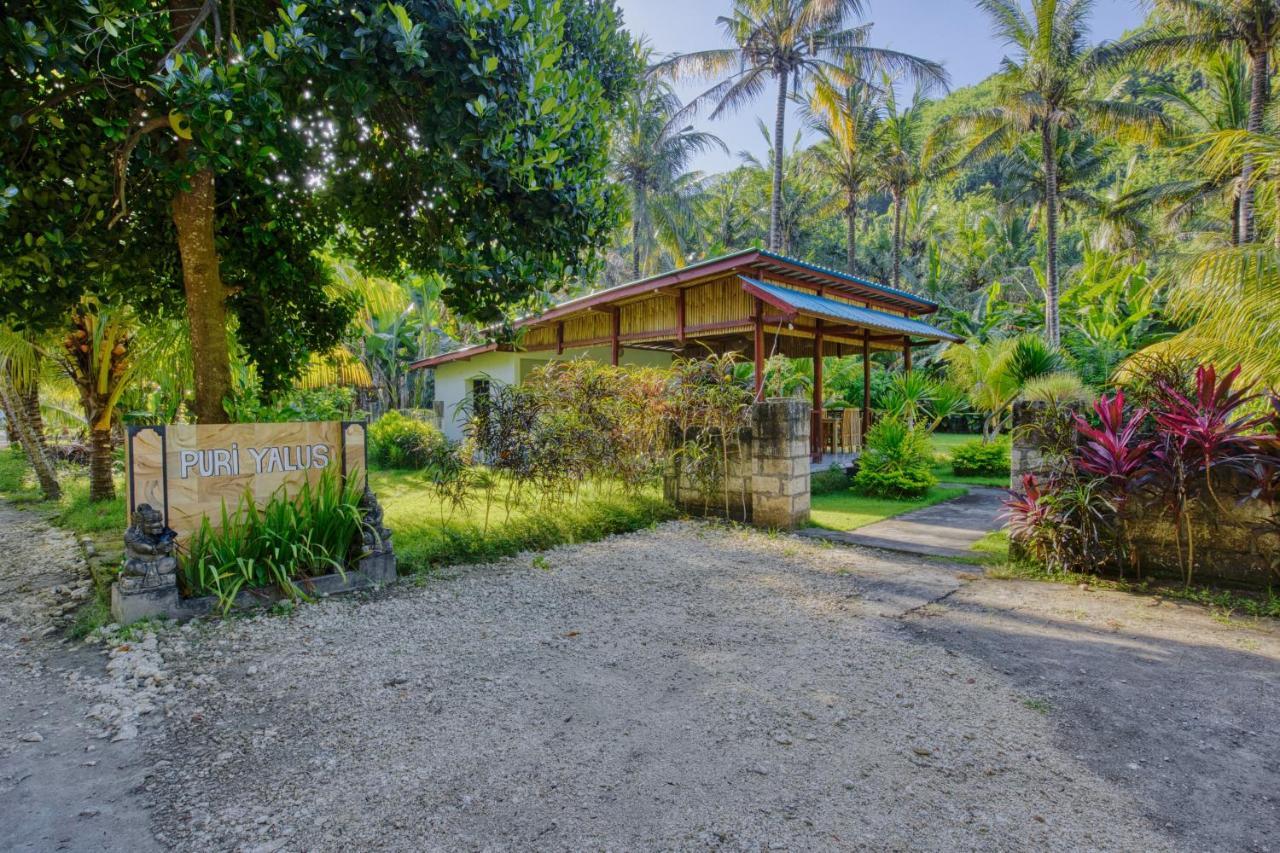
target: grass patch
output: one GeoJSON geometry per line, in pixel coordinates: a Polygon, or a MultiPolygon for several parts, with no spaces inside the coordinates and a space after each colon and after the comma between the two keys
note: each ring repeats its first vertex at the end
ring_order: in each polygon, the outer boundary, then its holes
{"type": "Polygon", "coordinates": [[[1028,561],[1010,561],[1007,557],[1007,536],[1005,536],[1005,559],[990,562],[985,572],[986,577],[1001,580],[1015,579],[1068,584],[1087,584],[1095,588],[1196,603],[1211,608],[1218,615],[1228,618],[1235,616],[1280,618],[1280,597],[1273,588],[1261,591],[1223,588],[1197,584],[1187,588],[1175,579],[1147,579],[1136,581],[1107,578],[1093,574],[1053,572],[1028,561]]]}
{"type": "Polygon", "coordinates": [[[832,530],[849,531],[910,511],[934,505],[964,495],[967,489],[952,487],[933,487],[919,499],[900,500],[862,496],[849,491],[822,495],[814,495],[811,499],[811,526],[832,530]]]}
{"type": "Polygon", "coordinates": [[[425,572],[443,565],[488,562],[529,550],[544,550],[558,545],[597,540],[610,535],[638,530],[677,516],[676,511],[662,500],[656,489],[625,491],[621,488],[584,484],[576,497],[550,508],[527,501],[506,506],[503,499],[506,490],[501,484],[495,489],[487,513],[485,493],[477,491],[469,503],[451,514],[446,507],[442,520],[441,504],[420,472],[374,471],[370,482],[384,509],[386,522],[393,531],[397,559],[404,571],[425,572]]]}
{"type": "Polygon", "coordinates": [[[43,499],[32,469],[21,452],[13,447],[0,453],[0,496],[16,504],[23,504],[38,511],[56,525],[80,534],[90,534],[112,531],[122,534],[126,526],[123,476],[117,476],[115,481],[117,497],[110,501],[93,503],[89,501],[88,470],[82,467],[66,465],[58,467],[58,475],[63,494],[59,501],[47,501],[43,499]]]}

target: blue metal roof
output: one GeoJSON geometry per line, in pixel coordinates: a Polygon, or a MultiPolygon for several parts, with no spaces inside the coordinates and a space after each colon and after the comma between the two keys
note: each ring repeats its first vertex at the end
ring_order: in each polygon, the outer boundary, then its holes
{"type": "Polygon", "coordinates": [[[937,303],[912,293],[842,271],[785,256],[762,248],[758,254],[778,261],[788,263],[836,278],[845,280],[889,294],[900,296],[936,309],[937,303]]]}
{"type": "Polygon", "coordinates": [[[830,299],[809,293],[766,283],[741,275],[740,280],[796,311],[826,319],[836,320],[875,330],[943,341],[962,341],[961,337],[938,329],[920,320],[899,316],[830,299]]]}

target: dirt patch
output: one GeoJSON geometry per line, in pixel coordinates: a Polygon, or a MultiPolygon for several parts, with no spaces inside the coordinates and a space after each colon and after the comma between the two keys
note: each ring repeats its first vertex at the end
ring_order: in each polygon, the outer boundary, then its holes
{"type": "Polygon", "coordinates": [[[1133,793],[1135,805],[1146,818],[1191,849],[1270,850],[1280,832],[1280,733],[1275,724],[1275,710],[1280,704],[1280,629],[1273,620],[1230,619],[1204,608],[1143,596],[1026,581],[981,581],[959,590],[941,605],[915,615],[909,622],[927,647],[949,649],[989,665],[1051,720],[1054,746],[1080,760],[1094,775],[1133,793]]]}
{"type": "Polygon", "coordinates": [[[73,537],[30,514],[0,503],[0,829],[0,851],[155,850],[143,801],[133,791],[147,772],[134,720],[156,709],[143,703],[149,688],[127,670],[133,656],[119,655],[112,659],[113,673],[105,673],[102,651],[60,639],[60,634],[92,590],[86,567],[73,537]]]}
{"type": "Polygon", "coordinates": [[[1058,740],[1059,722],[1026,703],[1026,691],[980,658],[922,641],[900,616],[931,611],[961,588],[953,569],[908,558],[673,523],[641,534],[512,560],[366,601],[329,601],[285,617],[240,620],[162,636],[167,665],[210,684],[190,694],[183,713],[168,720],[148,786],[160,841],[181,849],[581,849],[585,848],[1168,849],[1170,836],[1134,808],[1134,792],[1105,777],[1058,740]]]}

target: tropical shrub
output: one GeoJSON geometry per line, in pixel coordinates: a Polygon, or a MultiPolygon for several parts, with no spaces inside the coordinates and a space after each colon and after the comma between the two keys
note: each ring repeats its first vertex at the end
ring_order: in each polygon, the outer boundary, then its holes
{"type": "Polygon", "coordinates": [[[1007,436],[987,443],[977,440],[969,441],[954,448],[951,457],[951,465],[953,473],[958,476],[1008,476],[1011,468],[1011,442],[1007,436]]]}
{"type": "Polygon", "coordinates": [[[927,434],[923,429],[909,426],[900,418],[884,417],[873,426],[866,437],[866,447],[859,461],[860,466],[853,482],[854,489],[863,494],[880,497],[901,498],[919,497],[938,482],[931,472],[932,456],[927,434]]]}
{"type": "Polygon", "coordinates": [[[370,463],[376,467],[388,469],[422,469],[431,464],[447,443],[442,433],[432,424],[405,416],[398,411],[391,410],[368,427],[368,451],[370,463]]]}
{"type": "MultiPolygon", "coordinates": [[[[1108,567],[1141,569],[1141,559],[1134,542],[1135,524],[1142,518],[1165,516],[1172,521],[1178,562],[1186,585],[1191,585],[1196,565],[1196,520],[1252,497],[1272,506],[1272,517],[1259,533],[1280,529],[1275,522],[1275,490],[1280,484],[1280,440],[1274,435],[1278,424],[1263,410],[1261,398],[1249,387],[1235,388],[1239,367],[1220,377],[1212,365],[1200,365],[1190,379],[1178,365],[1163,360],[1153,362],[1150,373],[1133,373],[1125,378],[1142,400],[1137,406],[1121,391],[1097,399],[1090,419],[1074,412],[1070,417],[1072,438],[1044,454],[1052,469],[1045,477],[1024,479],[1023,490],[1005,502],[1012,541],[1050,568],[1072,571],[1094,571],[1108,567]]],[[[1050,407],[1044,414],[1057,434],[1057,410],[1050,407]]]]}
{"type": "Polygon", "coordinates": [[[810,492],[813,496],[830,494],[847,490],[852,486],[852,480],[842,467],[833,464],[829,468],[812,473],[810,481],[810,492]]]}
{"type": "Polygon", "coordinates": [[[242,496],[233,510],[223,504],[219,525],[215,528],[206,517],[181,554],[181,579],[186,595],[216,595],[223,612],[230,611],[240,590],[275,587],[291,598],[305,597],[299,579],[343,572],[351,559],[358,558],[362,519],[359,504],[361,490],[354,481],[345,482],[328,470],[314,483],[306,483],[291,498],[281,488],[259,509],[250,493],[242,496]]]}
{"type": "Polygon", "coordinates": [[[1007,522],[1010,539],[1027,557],[1053,571],[1068,572],[1093,572],[1106,563],[1111,552],[1110,506],[1102,492],[1099,481],[1090,478],[1052,475],[1042,482],[1030,473],[1023,477],[1021,492],[1015,492],[1006,500],[1003,514],[1007,522]]]}

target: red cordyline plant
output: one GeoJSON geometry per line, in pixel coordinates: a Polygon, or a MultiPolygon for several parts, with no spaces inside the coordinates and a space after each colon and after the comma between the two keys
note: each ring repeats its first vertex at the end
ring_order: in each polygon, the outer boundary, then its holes
{"type": "Polygon", "coordinates": [[[1193,398],[1189,398],[1170,385],[1163,385],[1162,390],[1168,406],[1154,415],[1157,424],[1171,441],[1175,441],[1197,470],[1207,477],[1217,465],[1246,465],[1256,447],[1257,431],[1267,423],[1267,417],[1237,413],[1244,406],[1259,399],[1251,384],[1237,390],[1232,387],[1242,370],[1239,364],[1218,381],[1214,365],[1203,365],[1197,368],[1193,398]]]}
{"type": "Polygon", "coordinates": [[[1074,416],[1077,432],[1087,440],[1078,450],[1077,466],[1084,472],[1104,479],[1112,486],[1126,491],[1145,472],[1153,440],[1137,438],[1148,412],[1144,407],[1132,412],[1126,421],[1125,414],[1125,399],[1123,391],[1119,391],[1109,398],[1103,394],[1093,405],[1101,426],[1095,428],[1079,415],[1074,416]]]}
{"type": "Polygon", "coordinates": [[[1109,493],[1128,561],[1140,571],[1128,524],[1129,497],[1148,474],[1154,440],[1138,438],[1148,411],[1141,407],[1130,413],[1126,420],[1124,391],[1118,391],[1113,397],[1102,396],[1093,404],[1100,426],[1095,428],[1079,415],[1074,415],[1076,430],[1086,440],[1077,450],[1076,467],[1087,475],[1099,478],[1109,493]]]}
{"type": "Polygon", "coordinates": [[[1022,476],[1022,492],[1011,491],[999,516],[1006,520],[1010,538],[1016,541],[1026,543],[1036,535],[1048,519],[1050,512],[1048,504],[1042,500],[1044,493],[1034,474],[1028,473],[1022,476]]]}
{"type": "Polygon", "coordinates": [[[1173,516],[1185,583],[1190,586],[1194,569],[1195,547],[1192,523],[1192,512],[1202,489],[1219,504],[1211,479],[1216,469],[1246,470],[1257,455],[1258,443],[1257,430],[1267,422],[1265,417],[1240,413],[1241,408],[1259,399],[1250,386],[1238,389],[1232,388],[1242,369],[1238,365],[1219,380],[1213,364],[1197,367],[1193,392],[1189,397],[1167,383],[1160,383],[1164,408],[1153,414],[1161,435],[1152,452],[1152,480],[1162,501],[1173,516]]]}

